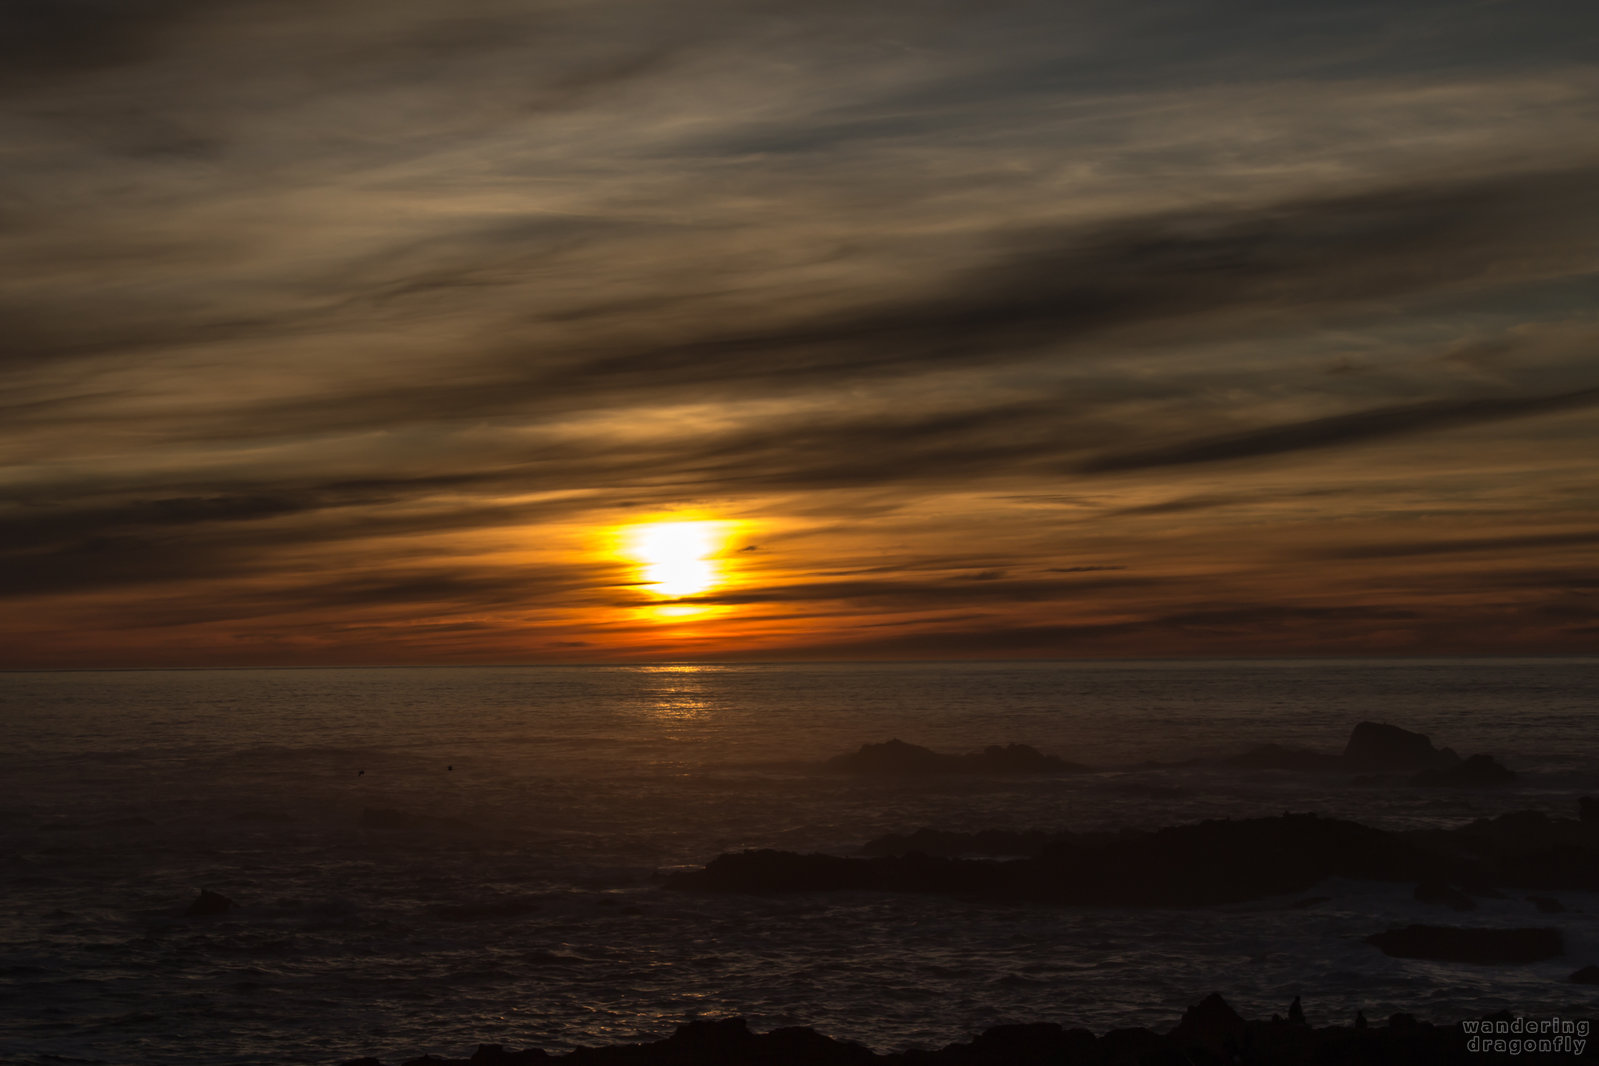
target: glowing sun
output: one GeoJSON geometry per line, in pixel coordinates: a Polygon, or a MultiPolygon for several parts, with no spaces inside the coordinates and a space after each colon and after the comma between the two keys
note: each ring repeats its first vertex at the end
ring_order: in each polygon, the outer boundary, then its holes
{"type": "Polygon", "coordinates": [[[641,563],[643,580],[658,594],[672,598],[695,595],[720,584],[720,574],[715,555],[723,538],[722,524],[714,521],[656,522],[634,528],[631,539],[631,554],[641,563]]]}

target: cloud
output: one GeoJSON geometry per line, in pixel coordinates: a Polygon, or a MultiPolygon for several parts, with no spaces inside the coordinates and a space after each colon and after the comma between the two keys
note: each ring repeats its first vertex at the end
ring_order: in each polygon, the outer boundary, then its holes
{"type": "Polygon", "coordinates": [[[1582,409],[1599,404],[1599,386],[1548,396],[1522,397],[1487,397],[1435,401],[1363,411],[1264,428],[1244,433],[1192,440],[1154,448],[1105,454],[1076,465],[1082,473],[1108,473],[1193,464],[1221,462],[1348,445],[1432,431],[1582,409]]]}

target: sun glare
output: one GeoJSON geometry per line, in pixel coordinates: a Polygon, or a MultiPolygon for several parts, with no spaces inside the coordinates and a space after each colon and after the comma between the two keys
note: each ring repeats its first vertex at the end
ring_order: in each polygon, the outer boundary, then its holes
{"type": "Polygon", "coordinates": [[[694,595],[707,591],[720,583],[719,567],[714,557],[722,537],[721,523],[710,521],[659,522],[635,528],[632,540],[632,552],[642,565],[642,579],[659,595],[674,598],[694,595]]]}

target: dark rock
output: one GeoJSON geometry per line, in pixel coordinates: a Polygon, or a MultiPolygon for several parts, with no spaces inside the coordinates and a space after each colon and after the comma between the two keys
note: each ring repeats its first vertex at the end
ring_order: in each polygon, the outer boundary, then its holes
{"type": "Polygon", "coordinates": [[[1500,764],[1487,754],[1476,754],[1456,764],[1424,770],[1414,776],[1411,780],[1413,784],[1440,787],[1487,787],[1507,784],[1515,780],[1516,773],[1500,764]]]}
{"type": "Polygon", "coordinates": [[[193,917],[206,917],[224,914],[237,905],[231,899],[207,889],[202,891],[186,910],[186,916],[193,917]]]}
{"type": "Polygon", "coordinates": [[[1303,1010],[1300,996],[1295,996],[1288,1010],[1288,1023],[1294,1025],[1305,1025],[1306,1021],[1303,1010]]]}
{"type": "Polygon", "coordinates": [[[486,1045],[480,1045],[469,1061],[472,1066],[527,1066],[548,1061],[551,1057],[542,1049],[529,1049],[518,1052],[508,1052],[500,1045],[486,1045]]]}
{"type": "Polygon", "coordinates": [[[834,1040],[806,1027],[788,1027],[775,1030],[763,1037],[757,1037],[759,1057],[755,1060],[765,1066],[861,1066],[875,1061],[876,1057],[868,1048],[855,1042],[834,1040]]]}
{"type": "Polygon", "coordinates": [[[1571,974],[1568,980],[1574,983],[1583,984],[1599,984],[1599,965],[1588,965],[1571,974]]]}
{"type": "Polygon", "coordinates": [[[1528,902],[1532,902],[1540,913],[1564,913],[1566,909],[1560,900],[1551,897],[1535,895],[1525,897],[1528,902]]]}
{"type": "Polygon", "coordinates": [[[1599,799],[1585,796],[1579,798],[1579,819],[1586,824],[1599,824],[1599,799]]]}
{"type": "Polygon", "coordinates": [[[1087,771],[1087,767],[1044,754],[1027,745],[991,746],[980,752],[961,755],[941,753],[896,739],[879,744],[864,744],[857,752],[833,757],[824,766],[835,771],[876,776],[914,776],[944,774],[1054,774],[1087,771]]]}
{"type": "Polygon", "coordinates": [[[994,830],[967,833],[921,828],[910,834],[890,834],[870,840],[860,850],[866,855],[901,855],[916,852],[928,855],[945,856],[979,855],[990,856],[1035,856],[1045,853],[1050,847],[1070,839],[1069,834],[1048,834],[1037,830],[1025,832],[994,830]]]}
{"type": "Polygon", "coordinates": [[[1137,1027],[1109,1031],[1096,1042],[1096,1060],[1108,1066],[1120,1066],[1124,1064],[1142,1064],[1153,1061],[1155,1056],[1162,1052],[1172,1050],[1165,1038],[1150,1029],[1137,1027]]]}
{"type": "Polygon", "coordinates": [[[1067,1031],[1055,1023],[1034,1023],[995,1026],[982,1033],[968,1045],[952,1045],[942,1054],[973,1066],[1051,1066],[1064,1061],[1071,1061],[1095,1043],[1092,1035],[1080,1030],[1067,1031]],[[1088,1037],[1086,1045],[1082,1042],[1083,1035],[1088,1037]]]}
{"type": "Polygon", "coordinates": [[[1389,956],[1487,964],[1509,964],[1533,962],[1560,956],[1564,951],[1560,930],[1549,928],[1503,929],[1462,928],[1414,925],[1369,936],[1365,939],[1389,956]]]}
{"type": "Polygon", "coordinates": [[[1450,886],[1444,880],[1435,878],[1423,881],[1417,885],[1413,893],[1413,898],[1420,902],[1444,905],[1456,910],[1463,911],[1476,909],[1476,903],[1463,892],[1450,886]]]}
{"type": "Polygon", "coordinates": [[[372,1057],[363,1057],[358,1059],[348,1060],[340,1064],[340,1066],[384,1066],[381,1061],[372,1057]]]}
{"type": "Polygon", "coordinates": [[[1229,1061],[1237,1052],[1244,1037],[1247,1023],[1216,993],[1212,993],[1198,1004],[1187,1009],[1178,1024],[1168,1036],[1171,1040],[1185,1047],[1197,1045],[1223,1057],[1229,1061]]]}
{"type": "Polygon", "coordinates": [[[865,858],[807,855],[767,850],[720,856],[701,871],[669,875],[665,887],[682,890],[757,892],[857,890],[969,894],[991,899],[1105,906],[1203,906],[1302,892],[1329,876],[1387,880],[1418,879],[1433,873],[1434,860],[1394,835],[1349,822],[1304,814],[1276,818],[1211,821],[1156,831],[1074,835],[1064,834],[1037,857],[1006,861],[938,858],[920,854],[865,858]]]}
{"type": "Polygon", "coordinates": [[[1363,721],[1354,728],[1343,752],[1343,760],[1350,769],[1414,772],[1450,766],[1459,760],[1451,750],[1435,748],[1427,736],[1387,724],[1363,721]]]}

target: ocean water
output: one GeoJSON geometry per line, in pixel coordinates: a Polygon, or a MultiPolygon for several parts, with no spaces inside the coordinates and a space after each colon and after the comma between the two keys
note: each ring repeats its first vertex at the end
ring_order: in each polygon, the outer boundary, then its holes
{"type": "Polygon", "coordinates": [[[1282,662],[993,663],[81,672],[0,674],[0,1061],[7,1063],[333,1063],[371,1053],[394,1062],[427,1052],[465,1056],[480,1042],[551,1049],[661,1037],[686,1018],[744,1014],[757,1029],[800,1023],[883,1050],[940,1045],[1003,1022],[1047,1020],[1093,1028],[1172,1025],[1184,1007],[1217,990],[1246,1015],[1267,1016],[1300,994],[1313,1024],[1405,1010],[1438,1022],[1502,1008],[1528,1014],[1594,1014],[1595,992],[1563,978],[1599,956],[1599,897],[1559,892],[1568,912],[1542,916],[1524,899],[1484,900],[1473,924],[1561,926],[1569,956],[1529,967],[1478,967],[1386,958],[1361,939],[1392,924],[1450,919],[1410,899],[1410,886],[1338,881],[1316,888],[1327,901],[1300,909],[1289,899],[1195,910],[1032,907],[862,893],[775,897],[694,896],[661,890],[659,875],[750,846],[848,853],[875,836],[920,828],[1103,829],[1313,810],[1387,828],[1449,826],[1519,808],[1572,816],[1578,795],[1599,793],[1599,659],[1282,662]],[[1465,791],[1198,768],[1136,769],[1137,762],[1229,754],[1267,741],[1335,752],[1363,718],[1420,730],[1463,754],[1488,751],[1523,774],[1511,788],[1465,791]],[[860,780],[821,771],[822,759],[893,737],[954,753],[1017,741],[1098,768],[1090,774],[1044,779],[860,780]],[[188,920],[182,912],[202,887],[241,905],[224,917],[188,920]]]}

